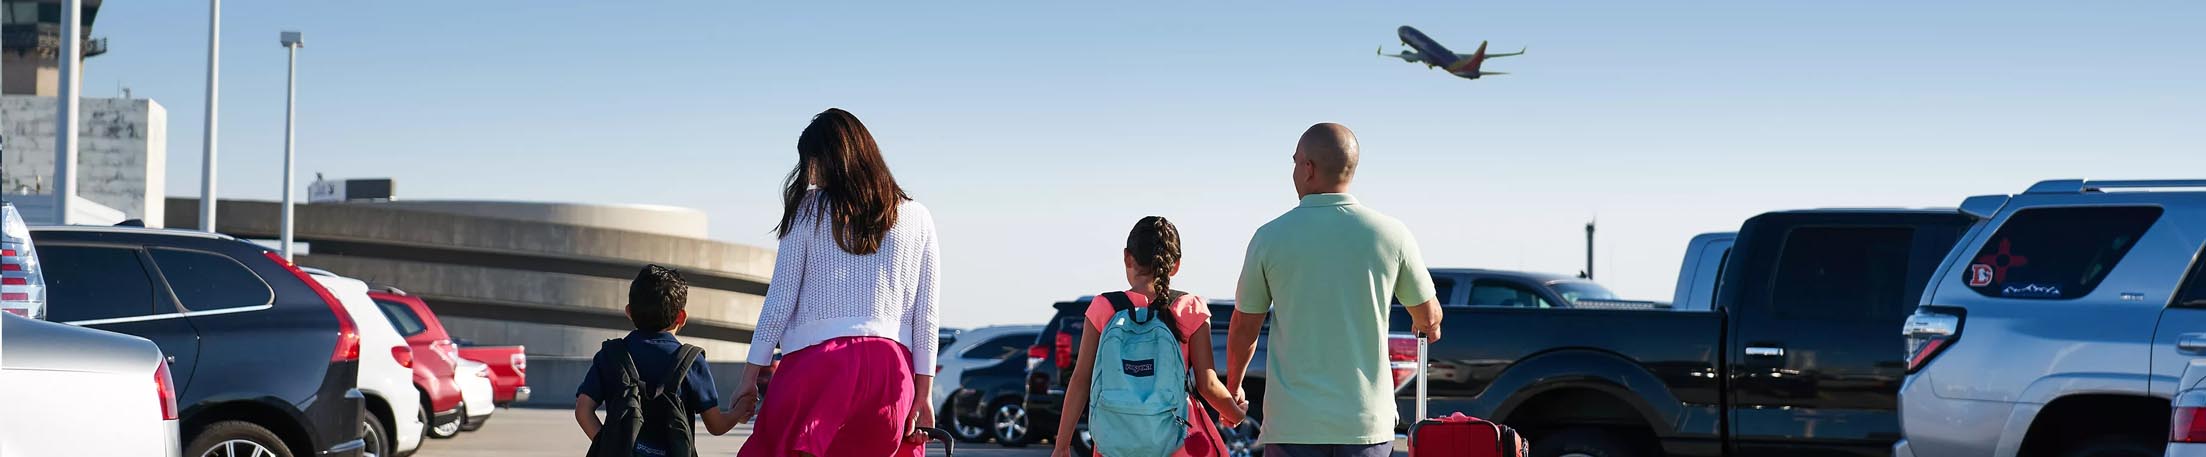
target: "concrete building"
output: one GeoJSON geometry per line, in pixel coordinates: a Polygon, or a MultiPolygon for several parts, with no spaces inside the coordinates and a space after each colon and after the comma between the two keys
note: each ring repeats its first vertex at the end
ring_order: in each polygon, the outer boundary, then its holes
{"type": "MultiPolygon", "coordinates": [[[[679,269],[690,282],[689,324],[680,333],[685,342],[703,347],[724,391],[733,388],[772,271],[773,250],[704,239],[706,217],[695,210],[665,207],[481,201],[400,201],[299,204],[294,237],[306,246],[297,262],[374,283],[392,285],[424,298],[455,337],[487,345],[525,345],[529,357],[528,378],[537,406],[572,405],[572,393],[602,340],[624,335],[633,328],[623,313],[629,282],[643,265],[655,263],[679,269]]],[[[276,238],[279,202],[225,200],[220,203],[220,231],[245,239],[276,238]]],[[[171,228],[197,227],[197,199],[170,198],[166,210],[171,228]]]]}
{"type": "MultiPolygon", "coordinates": [[[[0,192],[12,201],[21,201],[24,216],[33,223],[56,223],[51,209],[32,211],[29,207],[50,208],[56,200],[53,195],[59,57],[63,7],[61,0],[0,0],[0,94],[0,141],[4,141],[5,154],[0,156],[0,192]]],[[[113,223],[114,217],[143,220],[147,226],[158,227],[165,221],[166,111],[153,100],[120,98],[112,99],[84,98],[79,102],[78,193],[72,201],[71,223],[113,223]]],[[[106,40],[90,38],[101,0],[83,0],[81,41],[82,57],[98,56],[107,50],[106,40]]]]}
{"type": "MultiPolygon", "coordinates": [[[[0,53],[0,93],[52,97],[59,93],[58,61],[63,4],[61,0],[0,0],[0,42],[4,42],[4,53],[0,53]]],[[[91,38],[91,32],[102,0],[82,0],[81,29],[82,57],[87,58],[106,53],[107,40],[91,38]]]]}

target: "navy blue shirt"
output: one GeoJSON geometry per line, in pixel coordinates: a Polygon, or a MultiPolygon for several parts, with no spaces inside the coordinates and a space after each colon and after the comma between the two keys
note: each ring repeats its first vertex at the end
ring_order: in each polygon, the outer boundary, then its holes
{"type": "MultiPolygon", "coordinates": [[[[638,330],[624,337],[628,350],[642,380],[646,386],[659,386],[668,380],[661,379],[672,368],[674,356],[681,344],[671,332],[647,332],[638,330]]],[[[708,365],[701,354],[687,371],[681,394],[691,414],[699,414],[708,409],[719,407],[719,401],[716,387],[708,365]]],[[[619,392],[606,392],[599,382],[600,368],[593,360],[577,391],[578,395],[588,396],[601,404],[609,397],[619,392]]]]}

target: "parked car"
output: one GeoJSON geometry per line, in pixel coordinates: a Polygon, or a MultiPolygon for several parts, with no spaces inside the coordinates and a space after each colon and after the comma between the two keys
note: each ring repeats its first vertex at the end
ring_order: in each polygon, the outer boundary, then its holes
{"type": "Polygon", "coordinates": [[[1901,456],[2113,456],[2158,455],[2189,432],[2171,433],[2171,403],[2189,366],[2206,359],[2206,281],[2200,249],[2206,233],[2206,181],[2101,181],[2061,180],[2038,182],[2019,195],[1972,197],[1962,207],[1980,218],[1964,242],[1934,270],[1934,281],[1905,327],[1909,372],[1902,391],[1905,438],[1892,451],[1901,456]]]}
{"type": "Polygon", "coordinates": [[[394,287],[387,287],[370,291],[369,296],[401,335],[405,336],[408,345],[415,353],[412,381],[420,395],[425,436],[433,435],[439,438],[449,438],[458,434],[458,423],[464,419],[463,398],[458,382],[456,367],[460,360],[457,346],[450,338],[435,315],[422,300],[394,287]]]}
{"type": "Polygon", "coordinates": [[[359,328],[361,349],[358,385],[366,401],[367,413],[362,415],[362,438],[367,445],[363,453],[371,457],[411,455],[421,446],[425,425],[421,411],[420,392],[414,388],[412,379],[415,354],[404,338],[368,295],[369,286],[361,281],[336,275],[325,270],[302,268],[340,301],[359,328]]]}
{"type": "MultiPolygon", "coordinates": [[[[1024,351],[1040,332],[1042,327],[1037,325],[984,327],[960,332],[963,337],[939,351],[932,402],[937,405],[937,424],[960,440],[968,442],[983,442],[990,439],[990,428],[985,417],[979,417],[977,404],[968,404],[963,412],[951,401],[952,397],[970,386],[963,377],[970,370],[1004,364],[1010,360],[1018,368],[1010,381],[1012,389],[1003,393],[1015,394],[1018,385],[1024,377],[1024,351]]],[[[996,387],[997,380],[991,380],[989,387],[996,387]]],[[[1002,397],[1016,399],[1016,394],[1002,397]]]]}
{"type": "Polygon", "coordinates": [[[489,419],[496,410],[493,399],[494,393],[491,370],[487,364],[471,360],[462,360],[458,368],[460,385],[464,400],[465,419],[459,425],[459,430],[472,432],[481,428],[489,419]]]}
{"type": "MultiPolygon", "coordinates": [[[[993,438],[1000,444],[1011,447],[1024,446],[1056,435],[1065,394],[1069,384],[1085,321],[1084,311],[1095,297],[1085,296],[1078,299],[1054,304],[1057,311],[1028,350],[1027,376],[1023,402],[993,405],[990,420],[996,433],[993,438]]],[[[1221,431],[1221,437],[1228,450],[1235,455],[1258,455],[1257,435],[1261,427],[1265,358],[1268,336],[1262,336],[1245,377],[1244,389],[1251,406],[1249,417],[1237,427],[1221,431]]],[[[1227,326],[1233,313],[1233,300],[1210,299],[1213,349],[1219,375],[1225,376],[1227,326]]],[[[1405,381],[1414,367],[1414,340],[1403,336],[1396,336],[1410,345],[1389,345],[1393,351],[1410,351],[1394,357],[1409,362],[1396,364],[1396,379],[1405,381]]],[[[1080,441],[1072,444],[1076,454],[1090,454],[1092,445],[1084,419],[1076,423],[1081,429],[1074,432],[1080,441]]],[[[1269,325],[1267,320],[1263,332],[1268,335],[1269,325]]]]}
{"type": "Polygon", "coordinates": [[[489,368],[494,394],[492,403],[484,403],[483,406],[501,406],[520,401],[527,401],[532,394],[526,383],[527,358],[524,345],[497,346],[479,345],[464,339],[456,340],[459,346],[458,352],[460,358],[486,364],[489,368]]]}
{"type": "MultiPolygon", "coordinates": [[[[1701,309],[1690,298],[1665,306],[1617,308],[1559,306],[1570,297],[1553,298],[1543,285],[1561,279],[1465,275],[1469,270],[1438,270],[1433,277],[1443,297],[1443,339],[1431,346],[1428,376],[1432,415],[1460,412],[1504,422],[1530,437],[1534,455],[1651,456],[1784,455],[1866,456],[1887,454],[1899,434],[1897,389],[1905,370],[1900,339],[1891,336],[1941,260],[1975,219],[1955,210],[1812,210],[1772,212],[1749,219],[1740,228],[1728,261],[1684,263],[1694,290],[1717,290],[1712,308],[1701,309]]],[[[1402,425],[1415,420],[1412,389],[1401,389],[1397,404],[1402,425]]],[[[1695,243],[1686,258],[1722,257],[1722,243],[1695,243]]],[[[1406,312],[1393,313],[1391,329],[1406,333],[1411,324],[1406,312]]]]}
{"type": "MultiPolygon", "coordinates": [[[[0,402],[10,413],[0,414],[0,455],[176,455],[179,451],[176,387],[160,347],[141,337],[40,321],[11,312],[0,312],[0,402]]],[[[0,281],[0,305],[29,315],[43,304],[43,284],[28,231],[13,207],[0,203],[0,281]]]]}
{"type": "MultiPolygon", "coordinates": [[[[2191,360],[2177,386],[2181,386],[2174,400],[2167,445],[2163,454],[2168,457],[2206,457],[2206,360],[2191,360]]],[[[2187,306],[2206,306],[2206,297],[2193,296],[2183,303],[2187,306]]],[[[2189,273],[2193,281],[2190,291],[2206,285],[2197,285],[2196,279],[2206,272],[2195,268],[2189,273]]]]}
{"type": "Polygon", "coordinates": [[[284,258],[257,245],[227,236],[193,231],[120,227],[57,226],[31,228],[44,269],[48,298],[46,314],[50,320],[142,337],[153,341],[171,359],[170,370],[179,391],[181,437],[185,455],[203,456],[218,446],[245,454],[260,452],[298,456],[358,456],[367,445],[361,438],[365,399],[357,387],[361,352],[359,327],[332,293],[284,258]]]}

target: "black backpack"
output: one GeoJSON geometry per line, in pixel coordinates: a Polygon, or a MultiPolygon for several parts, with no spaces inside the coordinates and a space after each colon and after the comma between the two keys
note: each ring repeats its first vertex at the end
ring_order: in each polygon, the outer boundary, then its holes
{"type": "Polygon", "coordinates": [[[672,368],[661,385],[648,387],[640,376],[624,340],[615,338],[605,341],[593,361],[599,368],[599,383],[609,392],[618,392],[603,400],[607,420],[593,440],[586,455],[592,457],[633,457],[638,439],[664,445],[668,457],[695,457],[692,416],[681,394],[686,374],[694,361],[702,355],[703,349],[685,343],[677,350],[672,368]]]}

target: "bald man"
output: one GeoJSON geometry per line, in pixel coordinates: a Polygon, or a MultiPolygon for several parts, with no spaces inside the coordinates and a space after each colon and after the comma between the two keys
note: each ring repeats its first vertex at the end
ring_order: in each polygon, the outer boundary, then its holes
{"type": "Polygon", "coordinates": [[[1407,305],[1416,330],[1438,339],[1440,315],[1434,287],[1412,234],[1401,222],[1361,205],[1348,192],[1360,156],[1354,134],[1346,126],[1322,122],[1305,131],[1294,151],[1293,183],[1301,204],[1260,228],[1250,241],[1239,281],[1236,310],[1229,325],[1227,386],[1238,396],[1267,313],[1271,318],[1261,436],[1267,457],[1389,456],[1397,415],[1387,351],[1389,297],[1407,305]]]}

